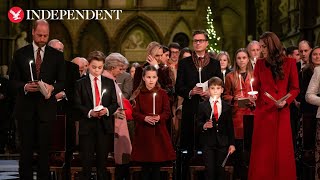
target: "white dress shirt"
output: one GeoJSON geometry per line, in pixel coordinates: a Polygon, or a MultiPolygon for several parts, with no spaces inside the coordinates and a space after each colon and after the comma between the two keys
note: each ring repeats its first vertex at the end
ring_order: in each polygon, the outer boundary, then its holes
{"type": "MultiPolygon", "coordinates": [[[[38,49],[39,47],[35,44],[34,40],[32,43],[33,47],[34,55],[34,63],[37,63],[35,61],[36,61],[38,49]]],[[[47,46],[43,46],[42,48],[41,46],[40,57],[41,55],[41,60],[43,60],[44,55],[45,51],[45,47],[47,46]]]]}
{"type": "MultiPolygon", "coordinates": [[[[222,110],[222,102],[220,96],[217,100],[216,98],[217,103],[218,113],[218,119],[220,117],[222,110]]],[[[212,97],[211,96],[209,100],[210,104],[210,105],[212,109],[212,111],[210,119],[214,118],[212,117],[214,113],[214,107],[213,109],[214,105],[214,98],[212,97]]]]}

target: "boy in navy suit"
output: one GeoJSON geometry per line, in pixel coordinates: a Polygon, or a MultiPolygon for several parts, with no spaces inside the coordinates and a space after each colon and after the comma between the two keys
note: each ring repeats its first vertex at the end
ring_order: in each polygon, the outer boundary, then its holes
{"type": "Polygon", "coordinates": [[[80,156],[82,164],[82,172],[80,176],[80,180],[89,180],[91,176],[92,163],[94,159],[94,153],[96,153],[96,160],[95,164],[97,169],[97,180],[103,180],[107,179],[105,167],[105,162],[108,149],[112,146],[112,142],[114,129],[114,124],[111,117],[118,107],[115,88],[113,80],[107,78],[101,75],[103,70],[104,62],[106,57],[101,51],[93,51],[88,55],[89,67],[89,74],[76,82],[76,86],[75,101],[76,107],[80,112],[81,119],[79,121],[79,134],[80,156]]]}
{"type": "Polygon", "coordinates": [[[207,180],[219,179],[226,179],[225,168],[221,166],[223,162],[228,153],[232,154],[235,150],[234,141],[234,131],[232,119],[232,110],[230,106],[220,98],[224,90],[223,86],[223,82],[219,77],[214,77],[208,80],[208,89],[210,96],[209,100],[203,102],[199,104],[198,119],[199,120],[198,124],[202,131],[200,138],[200,142],[202,143],[204,150],[204,159],[206,168],[205,175],[207,180]]]}

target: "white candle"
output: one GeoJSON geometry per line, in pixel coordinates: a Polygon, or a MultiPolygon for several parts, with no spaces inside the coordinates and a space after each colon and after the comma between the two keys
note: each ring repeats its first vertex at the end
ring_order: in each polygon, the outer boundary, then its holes
{"type": "Polygon", "coordinates": [[[124,109],[122,99],[122,93],[120,91],[119,95],[120,103],[120,108],[123,109],[124,109]]]}
{"type": "Polygon", "coordinates": [[[153,114],[155,115],[156,114],[155,111],[155,101],[156,93],[153,93],[153,114]]]}
{"type": "Polygon", "coordinates": [[[200,66],[199,68],[199,81],[201,84],[201,72],[202,68],[200,66]]]}
{"type": "Polygon", "coordinates": [[[252,85],[254,80],[255,79],[251,78],[250,83],[251,88],[251,92],[253,92],[253,85],[252,85]]]}
{"type": "Polygon", "coordinates": [[[106,90],[105,88],[102,92],[99,104],[102,105],[102,99],[105,92],[106,94],[106,90]]]}
{"type": "Polygon", "coordinates": [[[29,61],[29,65],[31,77],[31,81],[34,81],[32,69],[32,65],[30,65],[34,62],[32,61],[33,60],[29,61]]]}
{"type": "Polygon", "coordinates": [[[241,78],[241,74],[239,74],[239,79],[240,89],[242,92],[242,87],[241,78]]]}
{"type": "Polygon", "coordinates": [[[242,86],[241,79],[241,77],[242,79],[241,74],[239,74],[239,82],[240,86],[241,96],[243,96],[242,86]]]}

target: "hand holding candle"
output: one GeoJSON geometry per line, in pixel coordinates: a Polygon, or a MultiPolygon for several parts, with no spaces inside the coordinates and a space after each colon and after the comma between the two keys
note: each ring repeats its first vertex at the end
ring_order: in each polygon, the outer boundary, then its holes
{"type": "Polygon", "coordinates": [[[102,105],[102,99],[105,92],[106,94],[106,90],[105,88],[102,92],[99,104],[102,105]]]}
{"type": "Polygon", "coordinates": [[[157,114],[155,112],[155,101],[156,93],[153,93],[153,115],[157,114]]]}
{"type": "Polygon", "coordinates": [[[122,98],[122,93],[120,91],[119,95],[120,103],[120,108],[123,109],[124,109],[122,98]]]}
{"type": "Polygon", "coordinates": [[[100,104],[98,106],[94,107],[94,109],[92,110],[96,111],[100,111],[104,108],[102,104],[102,100],[103,96],[106,91],[106,90],[105,88],[102,92],[100,100],[98,104],[100,104]]]}
{"type": "Polygon", "coordinates": [[[254,91],[253,88],[253,84],[254,78],[251,78],[250,82],[250,86],[251,90],[252,91],[248,92],[248,94],[253,96],[254,95],[258,94],[258,91],[254,91]]]}
{"type": "Polygon", "coordinates": [[[31,75],[31,79],[32,83],[34,80],[33,76],[32,65],[30,65],[34,62],[31,60],[29,62],[30,73],[31,75]]]}

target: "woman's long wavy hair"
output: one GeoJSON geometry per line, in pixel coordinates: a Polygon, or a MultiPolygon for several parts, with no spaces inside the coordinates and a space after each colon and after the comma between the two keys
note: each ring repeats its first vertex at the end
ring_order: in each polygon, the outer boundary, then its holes
{"type": "Polygon", "coordinates": [[[266,46],[268,50],[268,57],[263,57],[266,58],[267,65],[270,66],[272,73],[273,79],[284,79],[284,73],[283,66],[285,55],[283,46],[280,40],[275,33],[271,32],[265,32],[260,36],[260,40],[262,40],[266,46]]]}

